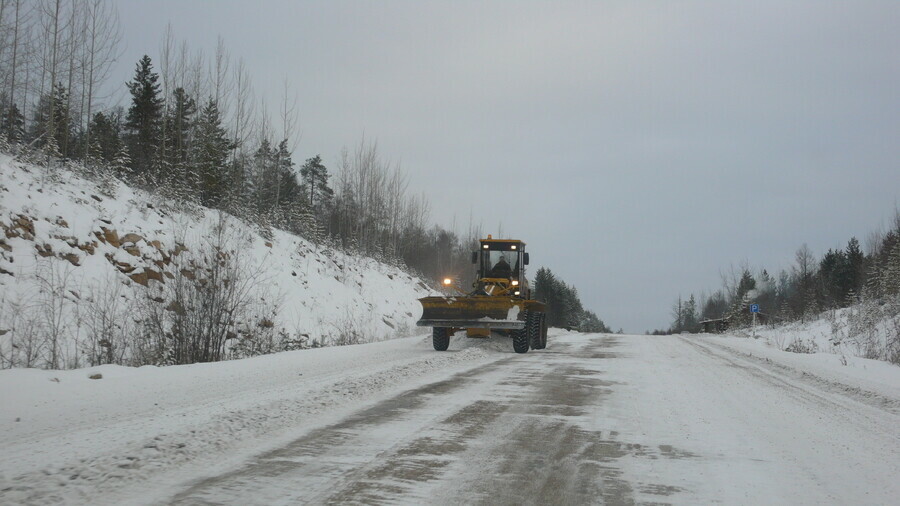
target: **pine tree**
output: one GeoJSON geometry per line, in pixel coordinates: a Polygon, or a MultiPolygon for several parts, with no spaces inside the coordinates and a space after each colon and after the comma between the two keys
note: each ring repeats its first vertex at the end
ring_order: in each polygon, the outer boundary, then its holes
{"type": "Polygon", "coordinates": [[[132,97],[132,101],[127,113],[125,125],[129,132],[128,144],[135,171],[142,174],[150,170],[158,146],[163,100],[160,95],[160,86],[157,82],[159,77],[153,70],[150,56],[144,55],[136,66],[134,78],[127,85],[132,97]]]}
{"type": "Polygon", "coordinates": [[[333,198],[334,191],[329,187],[328,182],[329,175],[326,167],[322,164],[321,156],[317,155],[308,159],[301,168],[301,176],[303,183],[303,187],[309,203],[318,218],[323,218],[326,212],[326,208],[333,198]]]}

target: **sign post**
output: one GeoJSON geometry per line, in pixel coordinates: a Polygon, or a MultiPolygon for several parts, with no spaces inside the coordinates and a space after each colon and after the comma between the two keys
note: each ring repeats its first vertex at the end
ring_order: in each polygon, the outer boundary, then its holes
{"type": "Polygon", "coordinates": [[[756,339],[755,331],[757,316],[759,312],[759,304],[749,304],[749,308],[752,315],[752,336],[756,339]]]}

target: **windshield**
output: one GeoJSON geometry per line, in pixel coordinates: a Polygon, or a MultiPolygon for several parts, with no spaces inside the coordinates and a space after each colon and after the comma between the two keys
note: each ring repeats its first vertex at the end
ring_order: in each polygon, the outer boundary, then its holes
{"type": "Polygon", "coordinates": [[[519,261],[518,252],[509,250],[504,251],[500,250],[494,250],[490,251],[486,251],[486,264],[485,277],[518,277],[519,261]]]}

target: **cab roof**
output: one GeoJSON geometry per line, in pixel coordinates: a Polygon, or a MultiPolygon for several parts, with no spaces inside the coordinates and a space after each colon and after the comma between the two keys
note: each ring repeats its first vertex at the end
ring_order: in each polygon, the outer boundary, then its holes
{"type": "Polygon", "coordinates": [[[493,239],[491,235],[487,235],[489,236],[485,239],[480,239],[480,242],[485,243],[505,243],[527,245],[523,241],[514,239],[493,239]]]}

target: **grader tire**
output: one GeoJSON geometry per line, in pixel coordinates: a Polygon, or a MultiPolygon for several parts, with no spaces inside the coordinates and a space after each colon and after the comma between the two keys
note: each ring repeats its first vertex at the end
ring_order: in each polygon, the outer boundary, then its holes
{"type": "Polygon", "coordinates": [[[532,350],[542,349],[541,344],[541,325],[542,313],[538,312],[529,312],[526,316],[526,327],[528,334],[528,339],[532,350]]]}
{"type": "Polygon", "coordinates": [[[434,350],[439,351],[445,351],[448,349],[450,340],[450,333],[448,328],[440,327],[433,327],[433,344],[434,350]]]}
{"type": "Polygon", "coordinates": [[[520,329],[512,330],[513,346],[515,352],[521,354],[528,353],[530,343],[528,327],[526,324],[526,328],[520,329]]]}
{"type": "Polygon", "coordinates": [[[540,338],[541,342],[540,349],[545,349],[547,346],[548,329],[546,319],[546,314],[541,314],[540,333],[540,338]]]}

